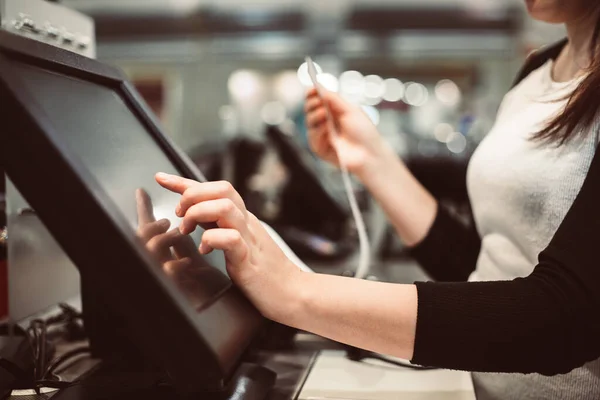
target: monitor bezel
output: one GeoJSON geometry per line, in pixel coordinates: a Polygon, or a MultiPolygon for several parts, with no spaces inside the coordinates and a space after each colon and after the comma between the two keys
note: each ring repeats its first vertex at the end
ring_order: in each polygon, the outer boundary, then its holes
{"type": "Polygon", "coordinates": [[[95,293],[107,292],[99,301],[127,325],[129,340],[136,345],[144,356],[165,367],[179,391],[192,393],[200,391],[222,389],[233,374],[247,348],[262,326],[263,317],[233,284],[212,304],[197,313],[172,283],[161,279],[157,264],[127,233],[130,229],[124,217],[101,187],[60,141],[49,118],[36,103],[15,70],[15,61],[108,87],[115,91],[144,126],[182,176],[203,181],[204,177],[162,131],[157,121],[133,86],[118,69],[68,51],[5,32],[0,33],[0,114],[5,122],[3,151],[0,156],[8,174],[79,269],[83,281],[93,282],[95,293]],[[232,328],[225,333],[213,328],[215,317],[226,320],[232,328]],[[100,251],[96,248],[108,237],[119,238],[112,241],[113,251],[100,251]],[[65,214],[71,215],[70,221],[88,221],[75,229],[64,222],[65,214]],[[128,288],[136,286],[136,296],[128,294],[128,288]],[[117,265],[129,265],[127,269],[119,269],[117,265]]]}

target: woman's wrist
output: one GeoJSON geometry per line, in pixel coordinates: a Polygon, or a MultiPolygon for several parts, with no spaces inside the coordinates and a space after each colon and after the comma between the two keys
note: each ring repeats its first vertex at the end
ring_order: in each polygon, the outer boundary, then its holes
{"type": "Polygon", "coordinates": [[[285,312],[281,315],[281,319],[277,321],[283,324],[302,330],[309,330],[310,319],[315,317],[314,313],[315,311],[314,304],[318,296],[318,292],[320,274],[302,271],[298,270],[293,280],[288,287],[288,291],[287,304],[285,308],[285,312]]]}
{"type": "Polygon", "coordinates": [[[361,166],[354,171],[352,171],[357,178],[366,186],[372,179],[375,176],[381,175],[384,171],[389,170],[390,166],[398,162],[398,157],[397,155],[389,144],[382,139],[374,148],[374,149],[361,166]]]}
{"type": "Polygon", "coordinates": [[[302,319],[303,312],[305,313],[307,300],[310,296],[309,292],[310,290],[309,276],[316,274],[303,271],[299,269],[290,261],[289,262],[294,270],[280,284],[281,296],[273,300],[275,301],[273,314],[267,317],[276,322],[293,327],[300,328],[298,325],[302,319]]]}

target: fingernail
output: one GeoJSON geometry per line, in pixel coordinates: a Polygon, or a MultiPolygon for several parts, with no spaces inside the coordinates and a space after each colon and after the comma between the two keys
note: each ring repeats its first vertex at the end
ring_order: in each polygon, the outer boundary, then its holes
{"type": "Polygon", "coordinates": [[[175,212],[178,217],[181,217],[181,207],[179,203],[176,207],[175,212]]]}
{"type": "Polygon", "coordinates": [[[201,243],[199,250],[202,255],[206,255],[210,253],[214,250],[213,248],[204,243],[201,243]]]}
{"type": "Polygon", "coordinates": [[[186,234],[185,229],[183,225],[183,224],[179,226],[179,230],[182,235],[186,235],[187,233],[186,234]]]}
{"type": "Polygon", "coordinates": [[[160,172],[156,174],[156,178],[161,180],[165,182],[168,182],[170,180],[170,176],[168,174],[160,172]]]}

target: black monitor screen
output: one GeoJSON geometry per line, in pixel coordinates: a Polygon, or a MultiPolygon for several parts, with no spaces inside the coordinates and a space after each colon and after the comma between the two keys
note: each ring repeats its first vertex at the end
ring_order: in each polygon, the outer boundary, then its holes
{"type": "MultiPolygon", "coordinates": [[[[165,190],[156,183],[154,177],[157,172],[178,174],[176,168],[136,116],[131,112],[122,98],[109,88],[28,65],[19,65],[19,71],[24,83],[46,115],[51,115],[56,132],[73,153],[77,155],[83,165],[114,202],[153,257],[162,265],[166,275],[172,277],[196,309],[202,309],[231,284],[226,274],[223,252],[214,252],[207,256],[201,256],[197,251],[203,231],[199,226],[189,237],[179,234],[178,227],[181,220],[174,214],[180,196],[165,190]]],[[[98,251],[111,251],[99,242],[98,251]]]]}

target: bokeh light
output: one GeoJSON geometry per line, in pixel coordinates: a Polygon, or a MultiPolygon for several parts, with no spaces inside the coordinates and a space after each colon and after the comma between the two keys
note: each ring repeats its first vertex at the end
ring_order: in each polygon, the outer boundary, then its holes
{"type": "Polygon", "coordinates": [[[339,82],[337,78],[333,75],[329,73],[322,73],[317,76],[318,81],[320,85],[321,85],[326,89],[333,92],[338,92],[339,90],[339,82]]]}
{"type": "Polygon", "coordinates": [[[454,129],[450,124],[446,123],[440,123],[435,127],[434,132],[435,139],[442,143],[447,143],[450,136],[454,133],[454,129]]]}
{"type": "Polygon", "coordinates": [[[376,99],[382,99],[385,92],[385,87],[384,80],[380,76],[374,75],[369,75],[364,78],[365,83],[364,94],[365,98],[376,99]]]}
{"type": "Polygon", "coordinates": [[[358,71],[347,71],[342,73],[339,80],[340,88],[340,92],[350,95],[363,95],[364,93],[366,84],[364,76],[358,71]]]}
{"type": "Polygon", "coordinates": [[[393,78],[384,80],[385,91],[383,97],[383,99],[389,102],[397,102],[401,100],[404,96],[405,88],[403,83],[399,79],[393,78]]]}
{"type": "Polygon", "coordinates": [[[467,143],[466,139],[460,132],[454,132],[450,134],[446,143],[448,150],[455,154],[459,154],[465,151],[467,143]]]}
{"type": "Polygon", "coordinates": [[[247,70],[238,70],[231,75],[228,81],[228,87],[230,94],[235,100],[244,101],[252,100],[259,96],[263,88],[263,84],[261,75],[255,71],[247,70]]]}
{"type": "Polygon", "coordinates": [[[282,103],[278,101],[272,101],[274,102],[269,102],[264,105],[261,110],[261,117],[263,121],[267,124],[272,125],[278,125],[282,123],[286,120],[287,116],[286,109],[282,103]]]}
{"type": "Polygon", "coordinates": [[[453,81],[448,79],[445,79],[438,82],[435,87],[435,94],[438,100],[444,104],[452,107],[456,106],[460,103],[462,95],[460,90],[458,86],[453,81]]]}
{"type": "Polygon", "coordinates": [[[422,84],[414,82],[410,82],[406,84],[404,96],[404,101],[408,104],[412,106],[419,107],[424,105],[428,102],[429,94],[427,88],[422,84]]]}

